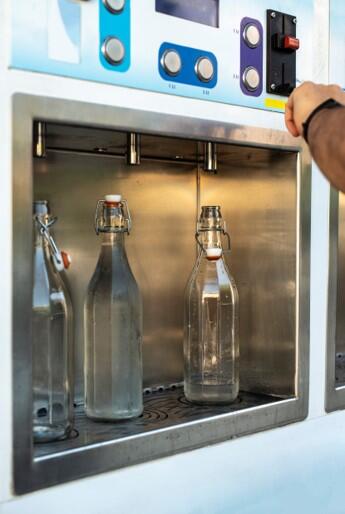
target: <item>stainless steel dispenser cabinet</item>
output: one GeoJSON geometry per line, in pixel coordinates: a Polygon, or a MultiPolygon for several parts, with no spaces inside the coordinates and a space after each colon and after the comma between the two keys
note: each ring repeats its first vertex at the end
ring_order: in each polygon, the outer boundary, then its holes
{"type": "Polygon", "coordinates": [[[290,138],[286,133],[133,110],[17,94],[13,99],[13,212],[14,220],[13,243],[14,275],[13,317],[14,351],[14,486],[18,494],[82,477],[189,450],[305,419],[308,409],[310,209],[310,157],[301,141],[290,138]],[[92,422],[85,417],[83,407],[83,333],[82,312],[86,288],[96,263],[99,247],[93,228],[95,202],[109,192],[121,193],[130,203],[134,225],[126,244],[130,261],[143,295],[144,305],[144,415],[136,420],[112,424],[92,422]],[[240,303],[240,397],[234,405],[213,407],[192,405],[185,400],[181,386],[183,378],[182,334],[183,330],[183,293],[197,252],[193,241],[200,205],[220,205],[232,237],[232,252],[228,260],[239,290],[240,303]],[[31,377],[32,201],[41,198],[48,200],[59,221],[55,233],[60,245],[72,255],[73,263],[68,273],[69,287],[75,314],[75,430],[73,436],[65,441],[32,446],[31,377]]]}
{"type": "Polygon", "coordinates": [[[344,311],[345,299],[345,195],[332,189],[330,200],[330,217],[329,221],[330,233],[329,271],[328,294],[328,335],[327,358],[326,409],[329,412],[340,409],[345,408],[345,311],[344,311]]]}

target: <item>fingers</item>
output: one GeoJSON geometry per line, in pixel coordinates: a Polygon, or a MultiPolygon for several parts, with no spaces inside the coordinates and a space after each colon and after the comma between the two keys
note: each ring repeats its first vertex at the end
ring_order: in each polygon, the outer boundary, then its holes
{"type": "Polygon", "coordinates": [[[285,112],[285,122],[287,130],[289,131],[292,136],[297,137],[301,134],[300,133],[294,121],[293,105],[294,103],[294,91],[290,96],[286,105],[285,112]]]}
{"type": "Polygon", "coordinates": [[[300,135],[300,133],[295,124],[293,121],[294,120],[286,120],[286,125],[287,129],[292,136],[295,137],[299,137],[300,135]]]}

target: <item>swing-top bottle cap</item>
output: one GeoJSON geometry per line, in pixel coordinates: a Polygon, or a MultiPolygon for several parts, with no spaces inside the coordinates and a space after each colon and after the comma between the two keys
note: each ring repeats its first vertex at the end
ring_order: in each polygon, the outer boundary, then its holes
{"type": "Polygon", "coordinates": [[[96,235],[100,232],[126,232],[129,234],[131,227],[131,219],[129,210],[126,199],[122,199],[122,195],[116,194],[109,194],[104,196],[103,200],[98,200],[95,215],[95,225],[96,235]]]}
{"type": "Polygon", "coordinates": [[[208,260],[219,260],[222,255],[222,248],[215,247],[213,248],[208,248],[204,251],[206,251],[206,255],[208,260]]]}
{"type": "Polygon", "coordinates": [[[46,216],[50,214],[49,202],[46,200],[37,200],[33,202],[33,214],[37,216],[46,216]]]}
{"type": "Polygon", "coordinates": [[[104,201],[107,203],[120,203],[122,199],[122,195],[116,194],[109,194],[104,196],[104,201]]]}

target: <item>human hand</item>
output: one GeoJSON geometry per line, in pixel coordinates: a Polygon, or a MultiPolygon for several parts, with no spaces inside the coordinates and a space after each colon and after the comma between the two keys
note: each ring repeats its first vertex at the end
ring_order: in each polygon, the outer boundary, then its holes
{"type": "Polygon", "coordinates": [[[338,85],[322,85],[309,82],[305,82],[293,91],[288,100],[285,112],[285,123],[288,130],[292,136],[297,137],[303,134],[303,124],[308,118],[311,113],[320,105],[329,99],[333,99],[340,103],[345,105],[345,93],[338,85]]]}

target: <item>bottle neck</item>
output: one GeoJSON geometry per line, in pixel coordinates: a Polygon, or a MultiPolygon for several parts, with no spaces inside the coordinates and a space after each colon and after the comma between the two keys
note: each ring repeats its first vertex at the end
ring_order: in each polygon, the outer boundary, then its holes
{"type": "MultiPolygon", "coordinates": [[[[34,243],[35,247],[46,248],[47,248],[48,244],[48,242],[46,239],[41,233],[36,220],[34,218],[34,243]]],[[[41,218],[42,221],[45,222],[45,219],[41,218]]]]}
{"type": "Polygon", "coordinates": [[[123,248],[123,250],[125,246],[125,242],[124,238],[125,234],[124,232],[103,232],[102,234],[101,232],[102,243],[102,247],[111,247],[115,246],[119,248],[123,248]]]}
{"type": "Polygon", "coordinates": [[[221,232],[213,230],[208,230],[206,231],[201,233],[200,240],[202,245],[204,249],[211,248],[222,248],[221,233],[221,232]]]}
{"type": "Polygon", "coordinates": [[[125,233],[118,232],[116,233],[110,232],[112,233],[100,233],[102,243],[99,256],[99,262],[106,266],[106,267],[110,266],[111,268],[120,266],[124,265],[125,267],[129,267],[128,260],[125,245],[125,233]]]}

